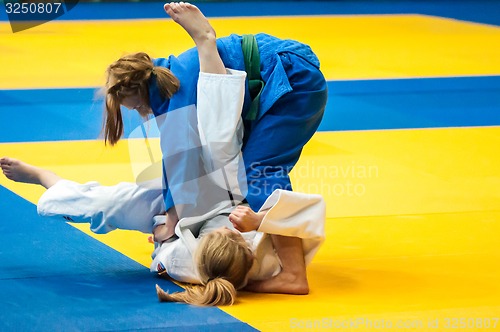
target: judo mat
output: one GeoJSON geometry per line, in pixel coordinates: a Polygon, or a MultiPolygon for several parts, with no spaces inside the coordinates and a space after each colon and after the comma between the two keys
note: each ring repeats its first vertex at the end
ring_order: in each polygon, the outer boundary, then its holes
{"type": "MultiPolygon", "coordinates": [[[[386,2],[341,1],[331,2],[200,3],[219,35],[263,32],[308,43],[319,56],[329,89],[329,102],[320,130],[311,140],[291,176],[296,191],[322,194],[327,202],[326,241],[307,270],[311,291],[307,296],[241,293],[234,307],[203,308],[177,303],[158,303],[154,283],[172,292],[181,287],[148,273],[152,246],[143,233],[120,231],[101,236],[90,233],[87,225],[74,225],[38,217],[35,205],[44,188],[10,182],[0,175],[0,331],[153,331],[167,328],[173,331],[286,331],[290,330],[391,331],[500,331],[500,246],[500,153],[500,4],[492,1],[386,2]]],[[[161,3],[105,4],[80,4],[59,19],[13,35],[2,11],[0,26],[0,156],[10,156],[52,170],[63,177],[82,182],[95,180],[107,185],[134,180],[138,168],[149,158],[144,142],[133,137],[140,120],[133,112],[125,114],[126,139],[113,148],[105,146],[100,138],[103,105],[98,93],[108,64],[127,52],[145,51],[156,57],[178,54],[193,45],[186,33],[163,15],[161,3]]],[[[159,158],[158,139],[151,138],[154,157],[159,158]]]]}

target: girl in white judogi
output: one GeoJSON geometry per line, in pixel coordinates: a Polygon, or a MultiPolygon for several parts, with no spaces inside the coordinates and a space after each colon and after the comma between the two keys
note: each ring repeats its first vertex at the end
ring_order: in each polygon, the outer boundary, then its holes
{"type": "MultiPolygon", "coordinates": [[[[175,225],[174,236],[157,240],[150,271],[190,284],[184,292],[169,294],[157,287],[158,297],[163,301],[177,301],[203,305],[218,305],[233,304],[237,288],[251,291],[296,294],[308,294],[308,286],[305,266],[311,261],[324,239],[325,204],[321,196],[276,190],[257,213],[232,196],[215,203],[202,214],[183,218],[175,225]]],[[[195,6],[188,4],[166,4],[167,13],[191,35],[197,45],[200,58],[200,72],[198,84],[197,126],[202,146],[202,157],[207,177],[218,189],[244,194],[244,189],[239,187],[241,172],[241,147],[242,133],[241,114],[245,85],[245,73],[224,68],[215,45],[215,34],[205,17],[195,6]]],[[[80,184],[64,179],[49,171],[9,158],[1,158],[0,164],[6,177],[15,181],[39,184],[47,189],[38,203],[38,213],[43,216],[58,216],[68,221],[89,223],[94,233],[106,233],[118,228],[142,231],[148,233],[165,226],[165,209],[161,188],[153,188],[132,183],[121,183],[115,186],[102,186],[96,182],[80,184]]],[[[200,197],[213,194],[213,186],[202,187],[200,197]]]]}

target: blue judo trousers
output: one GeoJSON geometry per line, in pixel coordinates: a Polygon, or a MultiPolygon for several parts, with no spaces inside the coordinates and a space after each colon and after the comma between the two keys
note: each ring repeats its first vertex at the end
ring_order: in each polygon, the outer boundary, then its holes
{"type": "MultiPolygon", "coordinates": [[[[291,40],[282,40],[266,34],[257,34],[255,37],[259,48],[261,76],[265,84],[260,97],[259,111],[255,120],[244,122],[245,128],[242,151],[246,171],[248,190],[246,198],[252,209],[258,211],[270,194],[277,189],[292,190],[289,173],[297,162],[304,146],[316,131],[322,119],[327,99],[327,87],[325,79],[319,69],[319,61],[308,45],[291,40]]],[[[151,107],[156,118],[174,110],[196,104],[196,87],[199,70],[199,63],[197,49],[193,48],[175,57],[153,59],[154,65],[169,68],[180,81],[180,89],[169,99],[162,98],[153,79],[149,82],[149,95],[151,107]]],[[[242,37],[238,35],[231,35],[217,40],[218,51],[226,67],[244,71],[245,65],[241,45],[242,37]]],[[[176,204],[195,204],[187,199],[180,202],[173,197],[168,177],[164,179],[164,196],[167,210],[176,204]]],[[[242,118],[248,113],[251,100],[247,85],[242,118]]],[[[197,199],[195,194],[192,199],[197,199]]]]}

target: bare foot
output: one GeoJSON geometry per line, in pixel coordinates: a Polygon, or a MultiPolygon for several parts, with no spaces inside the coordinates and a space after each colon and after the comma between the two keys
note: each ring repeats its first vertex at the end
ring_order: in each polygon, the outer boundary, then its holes
{"type": "Polygon", "coordinates": [[[282,271],[277,275],[273,278],[261,281],[256,281],[250,282],[245,288],[245,290],[253,292],[264,293],[279,293],[284,294],[303,295],[307,295],[309,292],[309,288],[307,278],[305,275],[299,275],[284,271],[282,271]]]}
{"type": "Polygon", "coordinates": [[[197,7],[191,4],[182,2],[178,3],[170,3],[163,6],[168,15],[170,15],[174,21],[183,27],[188,33],[196,44],[198,51],[200,66],[200,72],[216,74],[226,74],[226,70],[218,51],[216,41],[216,33],[206,18],[197,7]]]}
{"type": "Polygon", "coordinates": [[[194,41],[197,46],[199,46],[206,41],[215,41],[216,35],[214,30],[207,19],[197,7],[189,3],[180,2],[176,3],[172,2],[164,5],[164,8],[167,14],[177,23],[185,29],[194,41]]]}
{"type": "Polygon", "coordinates": [[[34,184],[41,184],[40,179],[40,173],[41,169],[13,158],[4,157],[0,159],[0,166],[2,169],[5,176],[9,179],[18,182],[34,184]]]}

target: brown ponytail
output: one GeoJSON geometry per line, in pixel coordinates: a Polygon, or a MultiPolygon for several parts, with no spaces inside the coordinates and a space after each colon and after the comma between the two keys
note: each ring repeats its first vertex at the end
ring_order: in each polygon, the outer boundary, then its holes
{"type": "Polygon", "coordinates": [[[212,232],[203,237],[195,253],[195,260],[201,280],[206,281],[199,285],[195,285],[187,286],[183,292],[178,292],[170,294],[165,292],[157,285],[156,287],[159,300],[167,302],[181,302],[204,306],[231,305],[236,301],[237,290],[245,285],[246,277],[253,263],[253,256],[251,250],[241,237],[236,233],[228,235],[217,232],[212,232]]]}
{"type": "Polygon", "coordinates": [[[137,95],[149,106],[150,105],[148,80],[153,76],[156,77],[157,83],[161,96],[165,98],[171,98],[174,93],[178,91],[180,84],[178,80],[169,69],[161,67],[154,67],[151,58],[144,52],[127,55],[122,57],[110,65],[107,69],[107,81],[104,88],[105,98],[105,117],[103,127],[105,143],[116,144],[123,134],[123,123],[120,106],[125,97],[137,95]]]}

